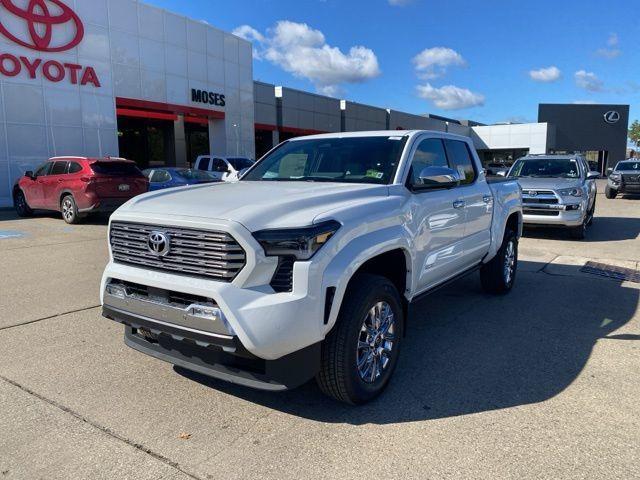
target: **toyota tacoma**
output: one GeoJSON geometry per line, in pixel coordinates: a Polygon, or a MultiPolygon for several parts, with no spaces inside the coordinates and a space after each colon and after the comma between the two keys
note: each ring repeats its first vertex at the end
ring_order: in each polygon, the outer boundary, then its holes
{"type": "Polygon", "coordinates": [[[373,399],[386,387],[394,371],[407,330],[407,315],[410,303],[468,273],[478,270],[485,292],[506,294],[514,284],[522,222],[521,190],[515,179],[501,179],[488,184],[470,138],[440,132],[422,131],[383,131],[318,135],[290,139],[269,152],[237,182],[184,187],[137,196],[115,212],[109,224],[110,260],[102,278],[101,295],[104,316],[125,325],[125,343],[134,349],[183,368],[242,385],[268,390],[291,389],[315,377],[322,391],[339,400],[356,405],[373,399]]]}

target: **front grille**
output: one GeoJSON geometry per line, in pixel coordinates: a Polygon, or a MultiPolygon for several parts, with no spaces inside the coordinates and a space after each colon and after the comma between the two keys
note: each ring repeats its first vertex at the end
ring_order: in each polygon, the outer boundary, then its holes
{"type": "Polygon", "coordinates": [[[524,215],[550,216],[559,216],[560,212],[555,210],[533,209],[524,209],[523,212],[524,215]]]}
{"type": "Polygon", "coordinates": [[[173,306],[180,308],[185,308],[193,304],[206,305],[217,305],[213,299],[198,295],[188,294],[170,290],[161,289],[126,281],[113,279],[109,283],[110,286],[118,286],[124,289],[127,295],[134,296],[140,299],[144,299],[155,300],[160,299],[173,306]]]}
{"type": "Polygon", "coordinates": [[[622,174],[622,181],[624,184],[631,185],[636,185],[636,184],[640,185],[640,174],[636,175],[637,174],[622,174]]]}
{"type": "Polygon", "coordinates": [[[544,198],[536,197],[523,197],[523,203],[528,204],[558,204],[558,199],[554,197],[555,198],[548,198],[542,197],[544,198]]]}
{"type": "Polygon", "coordinates": [[[556,196],[553,191],[549,190],[545,190],[523,189],[523,203],[527,204],[558,204],[559,202],[556,196]]]}
{"type": "Polygon", "coordinates": [[[119,263],[201,277],[229,282],[233,280],[246,264],[246,256],[244,250],[231,235],[221,232],[120,222],[112,222],[110,233],[110,240],[114,261],[119,263]],[[164,257],[151,252],[148,246],[149,234],[160,231],[169,237],[170,249],[164,257]]]}

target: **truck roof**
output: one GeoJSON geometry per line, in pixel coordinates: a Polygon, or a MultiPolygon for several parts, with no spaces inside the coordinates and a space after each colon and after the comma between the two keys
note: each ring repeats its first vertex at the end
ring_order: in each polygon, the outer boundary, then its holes
{"type": "Polygon", "coordinates": [[[463,136],[434,130],[378,130],[374,131],[367,131],[345,132],[328,133],[296,137],[289,140],[290,141],[295,141],[311,139],[351,138],[378,137],[394,137],[415,136],[424,133],[434,133],[446,138],[470,140],[470,137],[463,136]]]}

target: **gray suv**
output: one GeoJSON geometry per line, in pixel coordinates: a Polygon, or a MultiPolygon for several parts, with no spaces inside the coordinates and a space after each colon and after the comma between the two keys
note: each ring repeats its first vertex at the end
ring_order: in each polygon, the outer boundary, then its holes
{"type": "Polygon", "coordinates": [[[613,199],[619,194],[640,194],[640,160],[636,159],[629,159],[618,163],[615,168],[609,170],[608,181],[605,191],[606,198],[613,199]]]}
{"type": "Polygon", "coordinates": [[[516,160],[507,176],[517,178],[523,191],[523,202],[524,224],[528,226],[555,226],[567,228],[573,239],[584,239],[587,227],[592,224],[595,210],[597,189],[595,179],[599,176],[597,172],[591,171],[588,163],[584,157],[579,155],[529,155],[516,160]]]}

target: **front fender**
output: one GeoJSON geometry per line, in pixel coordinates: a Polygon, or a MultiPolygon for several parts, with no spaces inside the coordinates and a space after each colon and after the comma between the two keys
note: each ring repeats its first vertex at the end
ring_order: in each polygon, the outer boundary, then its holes
{"type": "Polygon", "coordinates": [[[520,238],[522,234],[523,227],[522,198],[519,190],[516,192],[512,192],[506,195],[494,192],[494,200],[495,202],[491,228],[491,244],[488,252],[484,259],[485,264],[495,257],[502,244],[508,219],[515,214],[518,216],[518,225],[516,235],[520,238]]]}
{"type": "MultiPolygon", "coordinates": [[[[332,305],[325,328],[325,334],[332,328],[335,323],[350,280],[362,265],[369,260],[381,254],[394,250],[400,249],[404,252],[407,268],[407,276],[406,280],[407,290],[412,291],[410,266],[414,262],[411,253],[413,251],[402,227],[398,225],[367,233],[352,240],[334,257],[324,271],[322,292],[326,292],[327,288],[332,287],[336,288],[332,305]]],[[[407,292],[398,292],[403,296],[407,292]]]]}

